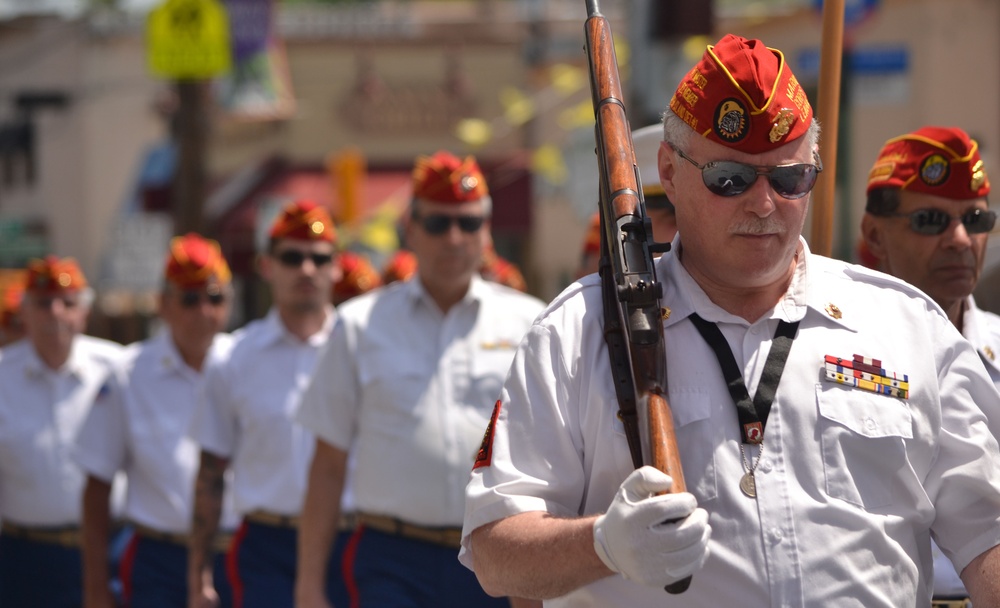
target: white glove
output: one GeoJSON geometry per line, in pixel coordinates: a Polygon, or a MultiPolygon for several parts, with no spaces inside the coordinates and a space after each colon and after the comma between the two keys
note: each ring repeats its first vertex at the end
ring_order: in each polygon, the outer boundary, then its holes
{"type": "Polygon", "coordinates": [[[626,579],[660,589],[669,584],[685,579],[701,567],[709,554],[708,544],[711,533],[707,511],[698,507],[695,497],[689,493],[654,495],[669,490],[673,483],[671,477],[651,466],[643,466],[633,472],[624,480],[607,512],[594,522],[594,545],[596,553],[608,568],[623,575],[626,579]]]}

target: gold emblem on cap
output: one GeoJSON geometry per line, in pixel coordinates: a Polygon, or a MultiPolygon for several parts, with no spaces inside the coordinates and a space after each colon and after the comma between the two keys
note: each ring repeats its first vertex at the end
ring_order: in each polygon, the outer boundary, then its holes
{"type": "Polygon", "coordinates": [[[671,309],[667,307],[661,307],[661,319],[663,320],[668,320],[671,314],[671,309]]]}
{"type": "Polygon", "coordinates": [[[972,168],[972,175],[970,183],[970,187],[972,191],[978,191],[986,181],[987,178],[982,159],[976,162],[972,168]]]}
{"type": "Polygon", "coordinates": [[[747,112],[743,105],[736,99],[732,98],[724,100],[717,108],[716,117],[715,132],[719,137],[728,142],[735,142],[740,140],[747,134],[747,123],[746,116],[747,112]]]}
{"type": "Polygon", "coordinates": [[[938,186],[945,182],[949,176],[950,172],[950,166],[948,160],[940,154],[935,153],[926,158],[921,164],[920,173],[920,177],[923,182],[930,186],[938,186]]]}
{"type": "Polygon", "coordinates": [[[832,303],[828,303],[825,308],[825,312],[833,318],[836,319],[842,319],[842,313],[838,306],[832,303]]]}
{"type": "Polygon", "coordinates": [[[58,282],[61,287],[67,287],[71,285],[72,281],[72,277],[67,273],[64,272],[59,274],[58,278],[58,282]]]}
{"type": "Polygon", "coordinates": [[[319,235],[323,233],[325,229],[325,227],[322,221],[317,220],[310,223],[310,230],[315,234],[319,235]]]}
{"type": "Polygon", "coordinates": [[[992,348],[988,346],[987,346],[983,348],[984,352],[991,361],[995,361],[995,354],[992,348]]]}
{"type": "Polygon", "coordinates": [[[792,125],[795,121],[795,115],[793,110],[789,108],[782,108],[776,117],[769,135],[770,143],[776,143],[785,137],[790,131],[792,125]]]}
{"type": "Polygon", "coordinates": [[[471,175],[467,175],[462,178],[460,182],[460,186],[464,192],[470,192],[474,190],[478,185],[478,178],[471,175]]]}

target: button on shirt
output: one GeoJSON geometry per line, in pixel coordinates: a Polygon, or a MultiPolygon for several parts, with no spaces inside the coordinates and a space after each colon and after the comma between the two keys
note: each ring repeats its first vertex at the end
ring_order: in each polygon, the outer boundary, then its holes
{"type": "Polygon", "coordinates": [[[330,307],[324,328],[305,341],[288,332],[273,308],[265,318],[252,322],[234,335],[235,341],[228,359],[219,365],[209,365],[205,372],[205,388],[191,428],[191,435],[205,451],[230,459],[230,466],[233,473],[233,497],[236,511],[242,515],[258,509],[284,515],[299,515],[304,497],[306,479],[315,444],[314,436],[292,420],[291,416],[297,408],[317,361],[319,352],[328,339],[336,313],[330,307]]]}
{"type": "MultiPolygon", "coordinates": [[[[801,240],[799,260],[790,289],[769,315],[751,324],[714,306],[671,252],[657,260],[657,274],[665,283],[663,304],[672,310],[665,327],[668,391],[687,488],[708,512],[713,531],[708,559],[678,603],[687,606],[927,606],[932,590],[930,539],[932,534],[958,569],[1000,542],[1000,460],[997,443],[977,402],[993,419],[1000,411],[1000,394],[986,376],[976,353],[926,296],[896,279],[810,254],[801,240]],[[749,499],[738,488],[743,471],[737,415],[715,356],[688,318],[692,311],[719,325],[753,395],[778,321],[801,320],[765,427],[763,456],[755,474],[757,500],[749,499]],[[824,380],[824,355],[851,358],[856,354],[876,358],[887,371],[909,375],[911,394],[904,400],[824,380]]],[[[632,468],[624,430],[615,415],[617,408],[606,345],[601,332],[600,280],[590,276],[564,291],[527,335],[505,384],[490,466],[476,469],[469,484],[461,560],[470,568],[469,533],[482,525],[518,513],[538,510],[569,517],[604,512],[632,468]]],[[[613,575],[581,588],[546,606],[661,606],[672,600],[662,590],[647,588],[613,575]]],[[[673,251],[683,246],[676,236],[673,251]]]]}
{"type": "MultiPolygon", "coordinates": [[[[125,359],[110,381],[108,395],[92,408],[77,438],[75,459],[87,473],[107,482],[119,471],[125,471],[128,481],[123,515],[130,520],[160,531],[183,534],[189,531],[192,514],[195,477],[199,466],[199,446],[187,435],[201,390],[202,374],[186,365],[178,352],[168,330],[150,339],[128,347],[125,359]]],[[[217,334],[206,359],[205,366],[222,361],[227,356],[232,340],[228,334],[217,334]]],[[[236,526],[235,516],[231,511],[223,516],[223,527],[230,529],[236,526]]]]}
{"type": "Polygon", "coordinates": [[[53,370],[43,363],[28,338],[7,346],[0,361],[0,519],[22,525],[44,527],[79,525],[81,518],[81,497],[84,475],[71,457],[74,440],[92,404],[103,400],[107,394],[106,381],[114,363],[122,355],[122,347],[115,343],[79,334],[74,340],[69,359],[59,370],[53,370]]]}
{"type": "Polygon", "coordinates": [[[544,304],[535,298],[474,277],[466,296],[444,315],[417,279],[392,285],[351,300],[339,308],[340,319],[297,418],[327,443],[353,454],[356,460],[353,481],[354,498],[360,511],[386,515],[425,526],[461,526],[465,486],[516,346],[544,304]]]}

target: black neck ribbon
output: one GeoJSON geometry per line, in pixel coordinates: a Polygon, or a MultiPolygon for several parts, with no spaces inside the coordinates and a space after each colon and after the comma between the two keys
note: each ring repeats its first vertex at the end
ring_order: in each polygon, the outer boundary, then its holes
{"type": "Polygon", "coordinates": [[[779,322],[754,398],[750,398],[739,367],[722,332],[715,323],[707,322],[694,312],[689,317],[703,338],[715,353],[727,384],[728,389],[736,407],[741,427],[742,442],[748,444],[760,444],[763,440],[764,429],[789,352],[796,334],[799,322],[789,323],[783,320],[779,322]]]}

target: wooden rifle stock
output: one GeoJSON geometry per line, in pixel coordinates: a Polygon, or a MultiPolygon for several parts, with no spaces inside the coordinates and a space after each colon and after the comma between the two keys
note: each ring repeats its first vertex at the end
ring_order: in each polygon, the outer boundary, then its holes
{"type": "MultiPolygon", "coordinates": [[[[645,212],[640,179],[636,166],[630,127],[626,116],[612,34],[607,20],[600,12],[597,0],[587,0],[588,16],[585,27],[593,103],[596,121],[595,136],[600,175],[601,255],[601,274],[604,306],[604,327],[621,415],[626,429],[634,464],[638,467],[645,461],[673,478],[672,493],[686,492],[674,430],[671,411],[665,395],[665,353],[660,301],[662,286],[656,279],[653,263],[653,249],[667,250],[653,246],[651,222],[645,212]],[[637,425],[638,405],[646,405],[646,423],[637,425]],[[645,426],[645,443],[633,430],[645,426]],[[648,461],[642,457],[648,451],[648,461]]],[[[669,593],[682,593],[691,582],[690,577],[666,587],[669,593]]]]}

